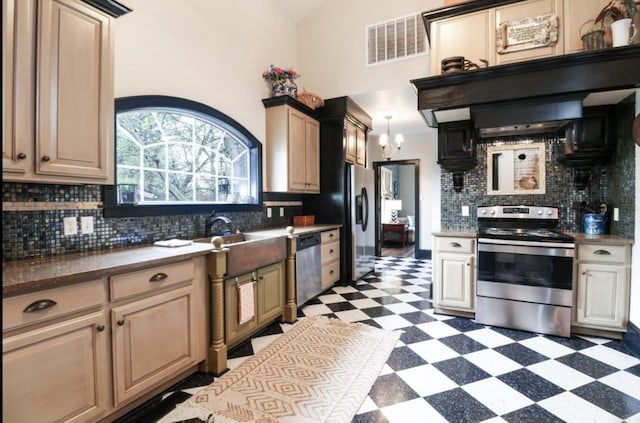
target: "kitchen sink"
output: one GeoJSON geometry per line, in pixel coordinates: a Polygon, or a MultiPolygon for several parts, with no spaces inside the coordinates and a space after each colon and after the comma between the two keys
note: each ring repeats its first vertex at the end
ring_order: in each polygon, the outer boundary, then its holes
{"type": "MultiPolygon", "coordinates": [[[[264,235],[253,233],[237,233],[228,235],[222,236],[224,248],[228,249],[227,256],[227,268],[226,277],[231,277],[240,275],[252,271],[270,264],[284,260],[286,257],[286,245],[287,239],[286,235],[274,236],[264,235]]],[[[193,240],[194,242],[205,243],[210,243],[212,238],[199,238],[193,240]]]]}

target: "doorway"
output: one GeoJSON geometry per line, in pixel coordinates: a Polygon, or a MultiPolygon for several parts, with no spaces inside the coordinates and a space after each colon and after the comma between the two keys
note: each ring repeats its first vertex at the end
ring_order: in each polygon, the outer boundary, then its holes
{"type": "Polygon", "coordinates": [[[419,163],[418,159],[377,162],[373,163],[375,174],[375,202],[376,256],[383,257],[400,257],[413,258],[417,256],[419,245],[419,163]]]}

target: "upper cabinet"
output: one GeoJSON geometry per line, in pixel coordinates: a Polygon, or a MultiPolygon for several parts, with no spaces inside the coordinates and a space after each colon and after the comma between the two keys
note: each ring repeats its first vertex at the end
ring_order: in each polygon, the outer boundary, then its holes
{"type": "Polygon", "coordinates": [[[345,151],[345,162],[354,164],[365,167],[366,161],[366,133],[364,129],[356,123],[349,119],[345,119],[344,125],[345,141],[344,139],[345,151]]]}
{"type": "Polygon", "coordinates": [[[266,110],[266,168],[265,191],[272,192],[318,193],[320,189],[320,132],[318,120],[312,115],[313,111],[289,96],[282,96],[263,100],[266,110]]]}
{"type": "Polygon", "coordinates": [[[563,20],[564,54],[584,51],[584,45],[581,37],[587,30],[591,22],[606,3],[604,0],[563,0],[563,20]]]}
{"type": "Polygon", "coordinates": [[[3,58],[7,72],[3,72],[3,88],[6,94],[3,100],[3,123],[10,123],[3,130],[3,181],[56,183],[113,184],[114,104],[113,81],[113,19],[110,15],[79,0],[3,0],[3,22],[5,26],[3,40],[3,58]],[[8,34],[7,23],[12,31],[8,34]]]}

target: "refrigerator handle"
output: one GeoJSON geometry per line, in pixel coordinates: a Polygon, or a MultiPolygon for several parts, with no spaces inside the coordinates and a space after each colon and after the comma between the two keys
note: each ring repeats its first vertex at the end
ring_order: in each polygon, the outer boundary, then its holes
{"type": "Polygon", "coordinates": [[[363,199],[362,204],[363,211],[363,215],[362,230],[366,231],[368,223],[369,213],[368,198],[367,191],[365,187],[362,187],[361,194],[363,199]]]}

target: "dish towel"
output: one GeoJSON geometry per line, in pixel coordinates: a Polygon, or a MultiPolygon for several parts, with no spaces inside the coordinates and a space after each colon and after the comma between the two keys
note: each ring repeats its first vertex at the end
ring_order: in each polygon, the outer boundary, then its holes
{"type": "Polygon", "coordinates": [[[237,287],[238,293],[238,324],[241,325],[253,319],[255,310],[254,300],[254,288],[255,282],[249,282],[251,283],[246,283],[237,287]]]}

